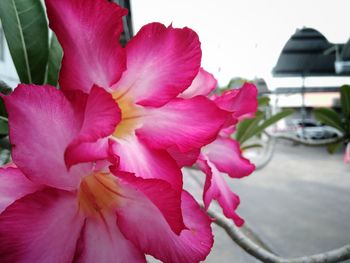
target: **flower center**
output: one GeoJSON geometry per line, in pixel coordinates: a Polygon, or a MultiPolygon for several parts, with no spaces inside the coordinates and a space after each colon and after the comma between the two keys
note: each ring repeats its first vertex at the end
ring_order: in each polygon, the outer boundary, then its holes
{"type": "Polygon", "coordinates": [[[104,212],[102,210],[111,209],[116,206],[120,203],[120,198],[123,196],[118,192],[120,189],[115,179],[111,174],[107,173],[94,173],[83,178],[78,191],[78,198],[79,206],[87,215],[92,216],[100,215],[104,212]]]}
{"type": "Polygon", "coordinates": [[[133,100],[128,99],[127,96],[118,92],[114,92],[112,95],[115,100],[118,104],[119,107],[121,111],[121,120],[118,124],[113,134],[113,136],[118,138],[122,138],[133,133],[136,128],[138,127],[139,123],[139,117],[141,117],[141,107],[136,106],[132,101],[133,100]]]}

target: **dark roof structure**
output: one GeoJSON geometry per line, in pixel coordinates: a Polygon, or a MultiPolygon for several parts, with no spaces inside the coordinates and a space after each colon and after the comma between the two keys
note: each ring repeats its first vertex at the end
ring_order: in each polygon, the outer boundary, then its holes
{"type": "Polygon", "coordinates": [[[350,60],[350,41],[346,44],[334,44],[329,42],[323,34],[316,30],[311,28],[304,28],[296,31],[290,38],[285,45],[272,72],[275,77],[288,77],[297,76],[301,77],[316,76],[350,76],[350,70],[344,68],[342,65],[343,60],[350,60]],[[336,59],[341,65],[341,69],[336,71],[335,66],[336,59]]]}

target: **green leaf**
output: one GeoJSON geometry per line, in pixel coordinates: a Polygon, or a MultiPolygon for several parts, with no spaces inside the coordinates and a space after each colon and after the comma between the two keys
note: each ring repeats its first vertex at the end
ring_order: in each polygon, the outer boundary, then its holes
{"type": "Polygon", "coordinates": [[[258,126],[259,122],[263,119],[264,115],[261,111],[257,111],[256,113],[256,117],[251,119],[247,119],[242,121],[238,123],[235,134],[234,135],[235,138],[241,145],[247,140],[253,136],[254,136],[254,129],[258,126]]]}
{"type": "Polygon", "coordinates": [[[337,112],[336,113],[333,109],[325,108],[319,108],[313,110],[313,113],[316,119],[322,123],[328,125],[337,129],[344,132],[344,127],[342,126],[342,122],[340,117],[337,112]]]}
{"type": "Polygon", "coordinates": [[[261,96],[263,97],[259,97],[258,100],[258,105],[261,106],[267,106],[269,104],[270,100],[270,98],[265,96],[261,96]]]}
{"type": "Polygon", "coordinates": [[[63,56],[63,52],[61,46],[58,41],[56,36],[53,32],[53,34],[50,41],[50,47],[49,52],[48,63],[46,73],[46,78],[45,83],[49,84],[53,86],[57,86],[58,81],[58,77],[61,65],[62,58],[63,56]]]}
{"type": "Polygon", "coordinates": [[[5,35],[10,51],[11,55],[19,77],[22,83],[28,83],[43,84],[48,56],[48,27],[43,6],[39,0],[0,0],[0,17],[5,35]]]}
{"type": "Polygon", "coordinates": [[[263,145],[256,143],[257,144],[252,144],[241,146],[241,150],[245,150],[253,148],[262,148],[263,146],[263,145]]]}
{"type": "Polygon", "coordinates": [[[341,141],[337,142],[334,143],[327,146],[327,150],[330,154],[334,154],[344,142],[342,139],[341,141]]]}
{"type": "MultiPolygon", "coordinates": [[[[13,91],[5,82],[1,81],[0,82],[0,93],[5,95],[9,95],[13,91]]],[[[6,117],[6,119],[8,115],[6,109],[3,99],[0,96],[0,117],[6,117]]]]}
{"type": "Polygon", "coordinates": [[[260,134],[268,127],[274,124],[283,118],[284,118],[294,113],[294,110],[290,109],[286,109],[272,116],[259,125],[260,121],[263,119],[264,115],[263,113],[259,112],[255,118],[246,120],[243,121],[238,124],[236,134],[236,140],[237,140],[242,144],[249,139],[260,134]]]}
{"type": "Polygon", "coordinates": [[[348,119],[350,118],[350,86],[348,85],[344,85],[340,87],[341,101],[341,105],[344,116],[348,119]]]}
{"type": "Polygon", "coordinates": [[[1,119],[0,117],[0,135],[5,136],[3,135],[8,135],[8,123],[7,119],[2,117],[1,119]]]}
{"type": "Polygon", "coordinates": [[[280,120],[294,113],[294,110],[292,109],[286,109],[279,112],[267,119],[261,124],[254,129],[253,134],[254,132],[253,136],[261,133],[267,128],[272,125],[276,123],[280,120]]]}

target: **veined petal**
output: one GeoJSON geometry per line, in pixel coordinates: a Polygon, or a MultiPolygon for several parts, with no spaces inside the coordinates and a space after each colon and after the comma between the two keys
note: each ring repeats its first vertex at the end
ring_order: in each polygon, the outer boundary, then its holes
{"type": "Polygon", "coordinates": [[[74,195],[66,191],[51,189],[46,189],[41,191],[28,195],[17,201],[8,207],[0,216],[0,257],[2,263],[23,262],[51,263],[72,262],[74,255],[77,243],[83,224],[83,218],[79,216],[77,202],[74,195]]]}
{"type": "Polygon", "coordinates": [[[241,88],[224,92],[221,96],[216,97],[214,100],[217,105],[222,109],[232,112],[234,117],[240,120],[244,118],[254,117],[258,106],[257,99],[257,89],[255,85],[250,83],[245,83],[241,88]]]}
{"type": "Polygon", "coordinates": [[[222,209],[225,216],[232,219],[237,226],[240,226],[244,224],[244,220],[235,212],[240,202],[239,197],[233,193],[220,173],[213,164],[203,158],[198,158],[197,164],[202,171],[206,174],[206,179],[203,194],[203,201],[207,210],[210,204],[213,199],[217,200],[222,209]]]}
{"type": "Polygon", "coordinates": [[[141,105],[156,106],[164,105],[164,104],[190,86],[200,67],[201,55],[200,43],[197,34],[189,28],[177,29],[171,26],[167,27],[159,23],[152,23],[142,27],[135,37],[126,45],[127,59],[127,69],[124,73],[121,79],[114,88],[123,96],[127,93],[135,102],[141,105]]]}
{"type": "Polygon", "coordinates": [[[176,191],[180,192],[182,189],[182,175],[181,171],[175,162],[165,150],[158,150],[149,148],[149,147],[141,142],[135,137],[130,136],[124,139],[119,139],[115,141],[111,140],[110,145],[112,153],[120,157],[119,169],[123,171],[133,173],[138,177],[146,179],[160,179],[169,183],[176,191]]]}
{"type": "Polygon", "coordinates": [[[186,152],[183,153],[179,151],[180,150],[176,147],[171,147],[166,150],[177,163],[180,168],[184,167],[185,166],[192,166],[196,161],[200,153],[200,149],[196,149],[186,152]]]}
{"type": "Polygon", "coordinates": [[[220,109],[210,100],[203,96],[199,96],[189,99],[185,99],[177,98],[172,100],[161,108],[154,108],[150,107],[145,110],[146,114],[142,118],[143,126],[136,130],[137,137],[154,148],[161,148],[166,149],[175,146],[182,152],[186,152],[203,146],[213,141],[230,114],[230,113],[220,109]]]}
{"type": "Polygon", "coordinates": [[[165,181],[158,179],[145,179],[137,177],[130,173],[122,172],[118,171],[117,167],[112,168],[112,170],[115,175],[119,178],[128,183],[131,187],[137,191],[141,192],[157,207],[173,231],[179,236],[180,232],[186,228],[184,224],[182,215],[181,206],[181,193],[176,191],[172,188],[170,184],[165,181]]]}
{"type": "Polygon", "coordinates": [[[121,231],[127,239],[133,242],[140,250],[157,258],[164,262],[175,263],[198,262],[205,259],[209,252],[213,244],[213,238],[210,226],[210,220],[204,212],[200,208],[194,199],[184,191],[182,194],[182,209],[185,225],[189,228],[184,230],[177,236],[171,229],[168,224],[162,216],[160,212],[151,202],[146,199],[134,194],[133,198],[128,199],[124,206],[120,207],[117,211],[117,223],[120,227],[121,231]],[[142,224],[139,223],[142,218],[142,224]]]}
{"type": "Polygon", "coordinates": [[[117,263],[133,262],[137,263],[142,262],[146,262],[144,255],[140,250],[136,249],[134,245],[122,235],[116,223],[116,215],[112,213],[102,215],[104,219],[87,218],[82,234],[78,242],[74,262],[79,263],[114,262],[117,263]]]}
{"type": "Polygon", "coordinates": [[[127,12],[127,10],[105,0],[45,0],[50,24],[50,26],[56,34],[63,48],[64,54],[59,80],[60,86],[64,89],[77,89],[88,92],[94,84],[104,88],[108,88],[118,80],[125,69],[125,53],[119,42],[120,35],[123,29],[122,18],[127,12]]]}
{"type": "Polygon", "coordinates": [[[65,152],[65,163],[68,169],[69,169],[74,165],[79,163],[94,162],[107,159],[109,158],[109,150],[108,138],[103,138],[93,142],[82,142],[67,148],[65,152]]]}
{"type": "Polygon", "coordinates": [[[243,157],[241,152],[240,147],[238,142],[232,139],[228,138],[218,137],[215,141],[206,146],[202,148],[202,154],[206,156],[209,161],[214,164],[219,171],[229,174],[232,178],[239,178],[250,175],[255,169],[255,166],[247,159],[243,157]]]}
{"type": "Polygon", "coordinates": [[[217,81],[212,74],[206,71],[202,68],[201,67],[197,75],[193,81],[190,87],[189,87],[183,92],[179,95],[179,97],[184,98],[189,98],[194,97],[200,95],[206,96],[207,95],[216,88],[217,84],[217,81]]]}
{"type": "Polygon", "coordinates": [[[68,146],[65,153],[65,160],[68,167],[80,162],[95,161],[95,157],[103,158],[107,156],[108,148],[108,143],[100,142],[96,145],[96,149],[95,151],[92,143],[97,141],[99,139],[111,135],[121,118],[120,110],[111,95],[111,94],[101,88],[94,86],[89,94],[84,113],[84,120],[78,135],[68,146]],[[85,154],[81,154],[83,150],[85,154]],[[106,148],[103,150],[103,145],[106,148]]]}
{"type": "Polygon", "coordinates": [[[37,184],[43,184],[64,189],[75,189],[81,177],[90,171],[90,165],[80,165],[73,168],[68,174],[64,161],[64,152],[69,143],[76,137],[80,130],[83,121],[82,114],[75,110],[69,100],[65,97],[61,91],[49,86],[19,85],[11,95],[3,97],[9,116],[9,134],[12,147],[12,156],[15,163],[22,172],[30,179],[37,184]]]}
{"type": "Polygon", "coordinates": [[[35,192],[41,188],[41,186],[35,184],[25,177],[21,171],[18,168],[8,167],[6,168],[0,168],[0,214],[10,205],[17,200],[28,194],[35,192]]]}

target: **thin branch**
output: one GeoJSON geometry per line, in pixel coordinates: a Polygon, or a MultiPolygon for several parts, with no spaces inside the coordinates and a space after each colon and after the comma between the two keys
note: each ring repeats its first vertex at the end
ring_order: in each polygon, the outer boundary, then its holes
{"type": "Polygon", "coordinates": [[[207,210],[208,215],[214,219],[214,223],[223,228],[227,233],[232,240],[243,249],[248,253],[254,257],[264,262],[271,263],[327,263],[340,262],[345,260],[350,259],[350,246],[349,244],[337,249],[322,253],[309,256],[305,256],[296,258],[284,258],[276,255],[270,252],[259,246],[252,241],[244,235],[238,227],[236,227],[232,221],[227,219],[220,214],[212,210],[207,210]]]}

